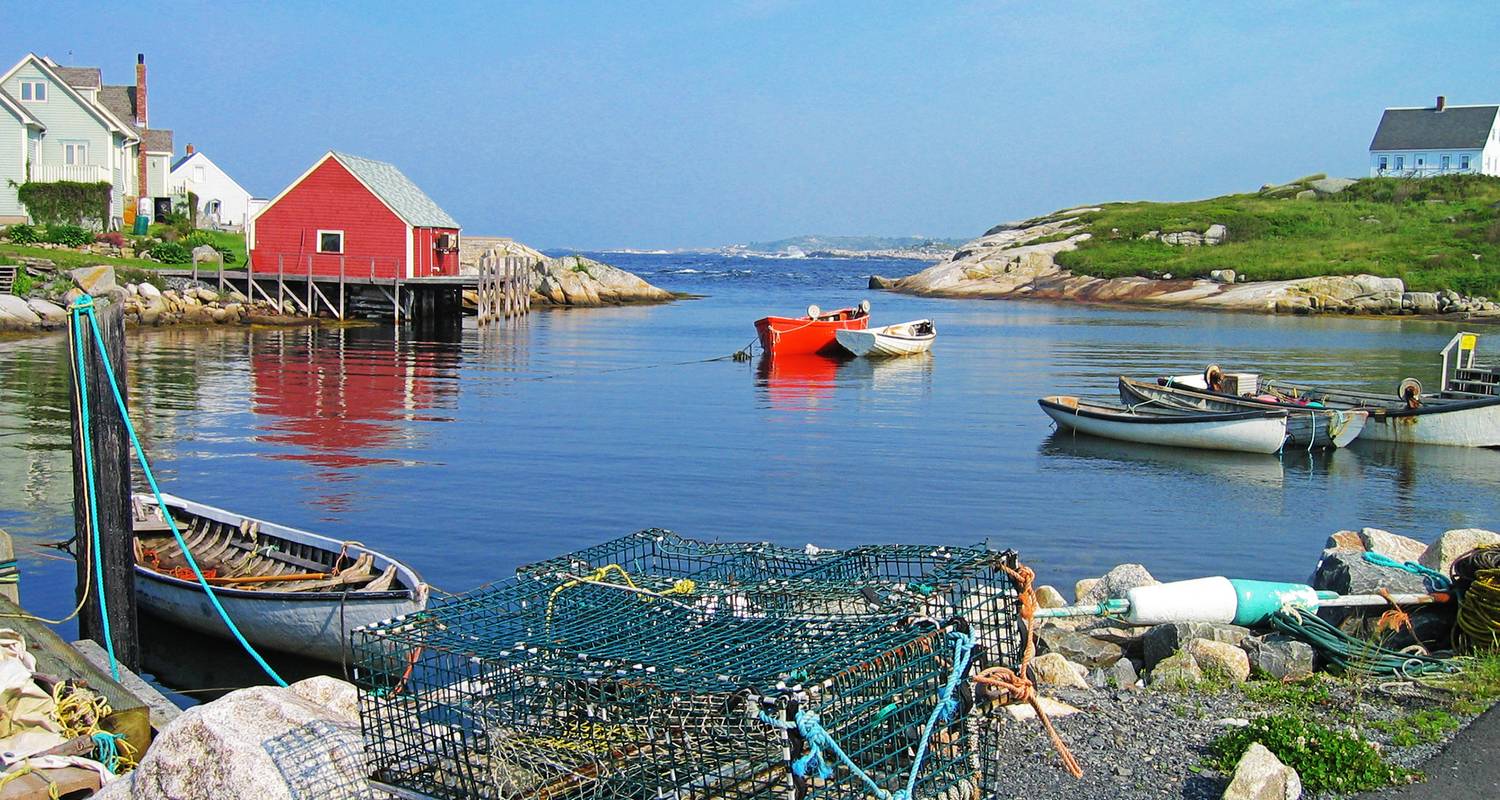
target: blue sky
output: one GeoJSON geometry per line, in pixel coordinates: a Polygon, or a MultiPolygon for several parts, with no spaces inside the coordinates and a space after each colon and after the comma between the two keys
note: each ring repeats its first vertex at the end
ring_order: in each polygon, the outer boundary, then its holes
{"type": "Polygon", "coordinates": [[[1429,104],[1438,93],[1455,103],[1500,102],[1500,20],[1483,4],[1279,3],[695,2],[383,3],[73,3],[0,0],[5,25],[10,64],[30,49],[66,64],[102,66],[108,83],[130,83],[135,52],[148,54],[152,124],[175,129],[177,145],[196,144],[258,195],[271,196],[330,148],[396,163],[473,233],[511,235],[541,247],[706,246],[807,233],[972,236],[1000,222],[1087,202],[1121,199],[1182,199],[1242,190],[1316,171],[1357,175],[1383,106],[1429,104]]]}

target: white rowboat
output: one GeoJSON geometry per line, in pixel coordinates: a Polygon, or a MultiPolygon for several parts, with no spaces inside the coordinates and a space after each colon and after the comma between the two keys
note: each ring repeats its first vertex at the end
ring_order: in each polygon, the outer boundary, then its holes
{"type": "Polygon", "coordinates": [[[936,337],[936,330],[933,321],[924,319],[862,330],[842,329],[835,332],[837,343],[855,356],[882,357],[908,356],[928,351],[936,337]]]}
{"type": "MultiPolygon", "coordinates": [[[[348,634],[355,628],[424,609],[430,589],[410,567],[367,547],[248,517],[169,495],[163,495],[181,534],[230,618],[253,646],[337,663],[344,657],[348,634]]],[[[135,496],[136,588],[139,605],[160,617],[205,634],[228,637],[229,631],[193,575],[151,495],[135,496]]]]}
{"type": "Polygon", "coordinates": [[[1059,426],[1095,436],[1140,443],[1202,449],[1238,451],[1269,454],[1279,452],[1287,437],[1287,411],[1274,409],[1218,413],[1160,408],[1149,412],[1087,402],[1071,396],[1053,396],[1040,399],[1038,404],[1059,426]]]}

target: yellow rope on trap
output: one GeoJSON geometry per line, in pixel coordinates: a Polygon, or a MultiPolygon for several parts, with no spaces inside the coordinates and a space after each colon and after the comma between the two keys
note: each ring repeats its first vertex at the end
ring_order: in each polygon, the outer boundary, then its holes
{"type": "Polygon", "coordinates": [[[609,564],[595,570],[587,575],[573,578],[560,584],[550,592],[545,615],[545,626],[550,636],[553,614],[558,595],[565,590],[582,585],[612,585],[625,587],[634,592],[643,595],[643,602],[650,602],[653,597],[664,597],[672,595],[687,595],[695,592],[696,584],[693,580],[684,578],[674,581],[672,587],[662,592],[654,592],[643,589],[637,585],[626,570],[618,564],[609,564]],[[618,573],[622,583],[611,583],[606,579],[613,573],[618,573]]]}
{"type": "Polygon", "coordinates": [[[52,715],[62,729],[61,735],[69,740],[83,736],[90,736],[95,744],[94,757],[113,773],[120,774],[134,768],[136,764],[133,758],[135,750],[124,737],[103,730],[101,722],[113,712],[107,698],[86,688],[61,680],[54,687],[52,694],[54,705],[52,715]]]}

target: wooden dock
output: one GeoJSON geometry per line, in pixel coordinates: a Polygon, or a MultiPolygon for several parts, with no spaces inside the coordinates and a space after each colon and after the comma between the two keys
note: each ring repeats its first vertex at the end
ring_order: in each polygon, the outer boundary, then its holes
{"type": "Polygon", "coordinates": [[[359,264],[341,257],[337,275],[315,272],[313,260],[277,258],[274,265],[247,264],[242,268],[227,268],[222,262],[194,263],[191,267],[157,269],[163,277],[187,278],[213,286],[221,293],[234,289],[250,300],[270,303],[287,313],[313,317],[323,315],[342,320],[355,316],[391,317],[396,324],[452,321],[464,315],[464,292],[478,294],[481,322],[529,313],[533,281],[529,263],[523,258],[499,255],[495,250],[482,255],[479,274],[401,278],[379,276],[374,259],[359,264]]]}

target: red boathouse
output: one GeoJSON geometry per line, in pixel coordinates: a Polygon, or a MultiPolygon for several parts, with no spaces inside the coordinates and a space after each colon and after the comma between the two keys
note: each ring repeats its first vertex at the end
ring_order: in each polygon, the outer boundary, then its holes
{"type": "Polygon", "coordinates": [[[351,278],[410,278],[459,274],[458,247],[460,225],[392,164],[330,151],[253,216],[248,234],[251,259],[256,273],[283,271],[289,275],[338,276],[342,272],[351,278]]]}

